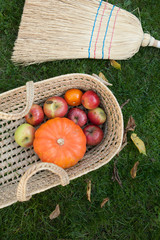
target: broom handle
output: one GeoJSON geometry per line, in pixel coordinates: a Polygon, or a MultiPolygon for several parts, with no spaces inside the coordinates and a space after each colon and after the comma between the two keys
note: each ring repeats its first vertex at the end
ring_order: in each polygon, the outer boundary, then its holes
{"type": "Polygon", "coordinates": [[[143,39],[142,44],[141,44],[143,47],[150,46],[158,48],[160,48],[160,41],[158,40],[157,40],[149,34],[145,33],[143,39]]]}
{"type": "Polygon", "coordinates": [[[152,46],[155,47],[160,48],[160,41],[156,40],[155,40],[152,46]]]}

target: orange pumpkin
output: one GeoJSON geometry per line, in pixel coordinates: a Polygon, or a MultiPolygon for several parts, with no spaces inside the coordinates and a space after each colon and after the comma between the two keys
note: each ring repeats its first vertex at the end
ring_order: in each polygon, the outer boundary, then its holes
{"type": "Polygon", "coordinates": [[[60,118],[58,117],[53,119],[49,120],[41,125],[36,131],[35,134],[35,138],[33,144],[34,149],[37,154],[41,160],[41,161],[46,162],[53,163],[63,168],[68,168],[74,165],[81,159],[82,159],[86,151],[86,137],[82,129],[76,124],[73,121],[66,118],[60,118]]]}

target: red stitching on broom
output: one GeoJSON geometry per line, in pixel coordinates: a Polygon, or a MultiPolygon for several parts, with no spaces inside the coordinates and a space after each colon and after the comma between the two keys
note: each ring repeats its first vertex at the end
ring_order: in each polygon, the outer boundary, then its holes
{"type": "Polygon", "coordinates": [[[115,27],[117,16],[120,9],[121,8],[118,8],[115,18],[113,29],[110,43],[109,51],[108,55],[108,59],[110,59],[110,54],[111,46],[113,38],[115,27]]]}
{"type": "Polygon", "coordinates": [[[107,3],[106,1],[105,5],[101,18],[98,31],[96,40],[95,44],[94,55],[94,59],[96,56],[96,47],[98,40],[101,26],[102,21],[104,14],[107,4],[107,3]]]}

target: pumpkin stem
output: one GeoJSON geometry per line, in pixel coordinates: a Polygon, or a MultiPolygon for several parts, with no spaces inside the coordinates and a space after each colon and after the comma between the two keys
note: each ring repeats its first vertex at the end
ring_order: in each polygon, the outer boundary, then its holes
{"type": "Polygon", "coordinates": [[[58,144],[60,145],[64,145],[64,139],[63,138],[59,138],[57,141],[58,144]]]}

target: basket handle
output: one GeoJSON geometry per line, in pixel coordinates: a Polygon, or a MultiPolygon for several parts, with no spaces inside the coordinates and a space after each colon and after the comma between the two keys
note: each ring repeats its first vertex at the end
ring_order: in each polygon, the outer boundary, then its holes
{"type": "Polygon", "coordinates": [[[0,112],[0,119],[11,120],[15,120],[20,119],[26,115],[29,111],[33,103],[34,99],[34,85],[33,81],[30,81],[26,83],[26,99],[27,103],[26,101],[26,107],[21,111],[23,112],[12,114],[14,113],[6,113],[0,112]]]}
{"type": "Polygon", "coordinates": [[[17,200],[22,202],[23,201],[27,201],[33,196],[26,196],[26,190],[27,182],[33,175],[42,170],[48,170],[58,175],[60,175],[59,176],[61,180],[61,185],[64,186],[68,184],[69,184],[69,178],[67,172],[62,168],[52,163],[40,162],[42,163],[37,163],[33,165],[33,166],[29,168],[21,178],[17,188],[17,200]]]}

